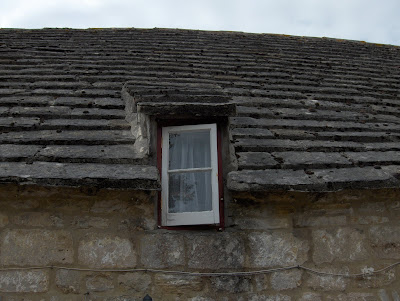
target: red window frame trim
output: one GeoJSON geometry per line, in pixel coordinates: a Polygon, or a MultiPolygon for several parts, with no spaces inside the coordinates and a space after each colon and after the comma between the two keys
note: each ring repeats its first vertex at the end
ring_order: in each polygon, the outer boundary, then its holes
{"type": "Polygon", "coordinates": [[[172,120],[168,121],[164,120],[157,121],[157,167],[159,172],[160,182],[162,175],[162,128],[166,126],[177,126],[201,124],[213,123],[217,123],[217,145],[218,167],[218,179],[219,201],[219,215],[220,223],[216,225],[197,225],[189,226],[191,225],[179,226],[163,226],[161,219],[161,204],[162,200],[161,195],[161,191],[158,192],[157,209],[157,218],[158,228],[162,229],[173,230],[192,230],[215,229],[222,231],[225,227],[224,200],[224,191],[222,167],[222,133],[221,124],[215,120],[203,120],[199,121],[193,120],[172,120]]]}

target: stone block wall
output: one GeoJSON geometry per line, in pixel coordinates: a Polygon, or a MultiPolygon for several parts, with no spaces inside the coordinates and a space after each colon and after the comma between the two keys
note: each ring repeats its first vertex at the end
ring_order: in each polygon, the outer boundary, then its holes
{"type": "Polygon", "coordinates": [[[284,193],[236,194],[226,209],[227,228],[221,232],[214,230],[172,230],[158,229],[156,222],[155,193],[63,188],[45,188],[29,186],[2,185],[0,189],[0,301],[125,300],[142,300],[147,293],[155,300],[188,300],[197,301],[238,300],[267,301],[361,300],[400,301],[400,264],[379,274],[351,278],[316,274],[301,268],[295,268],[254,275],[205,276],[143,271],[130,272],[129,269],[147,269],[198,272],[231,272],[264,270],[301,265],[314,270],[331,273],[352,274],[376,271],[400,260],[400,190],[345,191],[333,193],[284,193]]]}

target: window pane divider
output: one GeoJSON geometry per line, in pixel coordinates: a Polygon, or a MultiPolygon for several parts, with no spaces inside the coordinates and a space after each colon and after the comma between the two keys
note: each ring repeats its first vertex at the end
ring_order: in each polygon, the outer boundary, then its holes
{"type": "Polygon", "coordinates": [[[206,171],[212,171],[212,167],[207,167],[205,168],[196,168],[184,169],[180,169],[168,170],[168,173],[176,173],[189,172],[206,171]]]}

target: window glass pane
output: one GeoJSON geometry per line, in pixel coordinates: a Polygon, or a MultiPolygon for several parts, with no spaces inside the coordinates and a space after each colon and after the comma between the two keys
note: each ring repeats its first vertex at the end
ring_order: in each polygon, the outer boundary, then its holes
{"type": "Polygon", "coordinates": [[[169,146],[169,169],[182,169],[195,168],[210,167],[211,163],[210,154],[210,130],[202,130],[202,131],[174,133],[170,133],[169,146]]]}
{"type": "Polygon", "coordinates": [[[169,175],[169,195],[168,210],[170,213],[189,212],[212,211],[211,175],[211,171],[196,172],[174,173],[169,175]]]}

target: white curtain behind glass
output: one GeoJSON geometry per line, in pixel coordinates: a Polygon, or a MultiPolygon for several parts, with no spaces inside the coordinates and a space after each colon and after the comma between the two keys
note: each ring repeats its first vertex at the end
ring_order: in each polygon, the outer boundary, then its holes
{"type": "MultiPolygon", "coordinates": [[[[184,212],[189,212],[208,211],[212,210],[211,183],[211,171],[189,171],[185,172],[169,173],[169,213],[184,212]]],[[[202,168],[211,167],[210,140],[210,131],[203,131],[192,132],[170,133],[169,164],[169,170],[183,169],[202,168]]]]}

